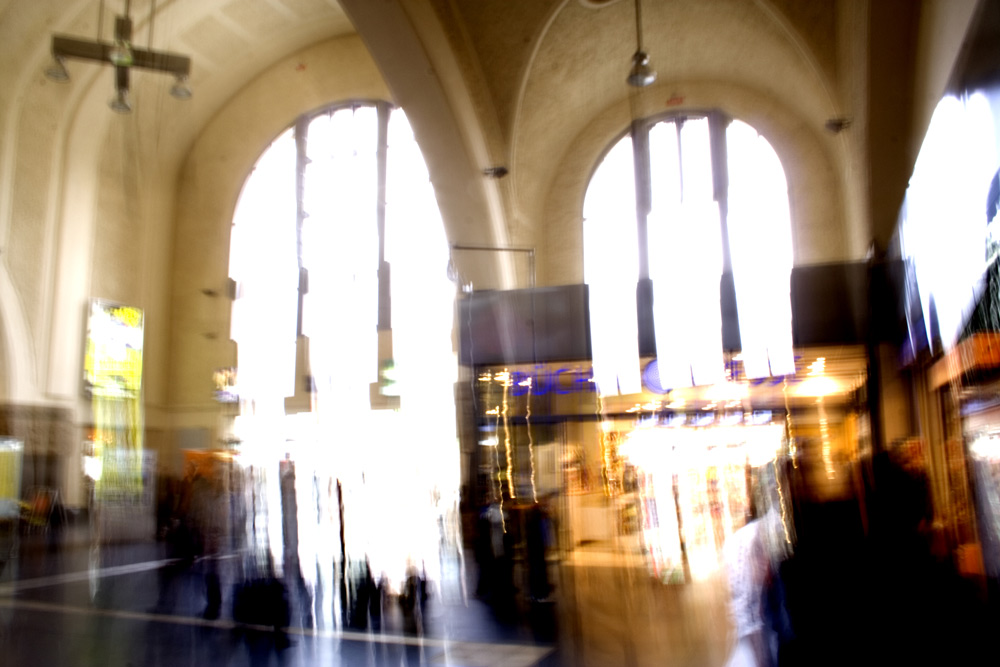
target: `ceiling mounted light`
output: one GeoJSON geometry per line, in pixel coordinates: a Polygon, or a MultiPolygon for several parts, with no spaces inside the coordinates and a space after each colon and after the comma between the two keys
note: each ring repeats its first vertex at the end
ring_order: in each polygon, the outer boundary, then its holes
{"type": "Polygon", "coordinates": [[[635,0],[636,36],[637,48],[632,58],[632,66],[626,80],[629,86],[639,88],[651,85],[655,80],[657,75],[650,65],[650,59],[643,46],[642,33],[641,5],[639,0],[635,0]]]}
{"type": "MultiPolygon", "coordinates": [[[[53,35],[51,48],[54,61],[45,71],[46,76],[55,81],[69,81],[69,75],[64,65],[65,58],[73,58],[115,66],[115,97],[109,102],[112,109],[120,113],[131,112],[129,97],[130,81],[129,72],[132,67],[171,74],[177,78],[170,92],[173,97],[183,100],[190,99],[192,92],[186,81],[190,73],[191,61],[189,57],[167,52],[152,51],[151,44],[146,49],[138,48],[132,43],[132,22],[129,14],[130,0],[125,0],[125,14],[115,18],[115,31],[112,43],[102,41],[100,31],[102,19],[99,15],[97,40],[91,41],[65,36],[53,35]]],[[[155,14],[155,0],[150,11],[149,37],[151,43],[155,14]]]]}
{"type": "Polygon", "coordinates": [[[650,85],[655,81],[657,74],[649,65],[649,56],[643,51],[637,51],[633,56],[633,62],[631,70],[627,78],[628,85],[634,87],[645,87],[650,85]]]}
{"type": "Polygon", "coordinates": [[[69,81],[70,77],[65,65],[64,59],[62,57],[56,56],[50,66],[45,71],[46,77],[55,82],[64,83],[69,81]]]}
{"type": "Polygon", "coordinates": [[[132,109],[127,89],[118,89],[115,96],[110,100],[109,105],[111,109],[117,113],[126,114],[131,113],[132,109]]]}
{"type": "MultiPolygon", "coordinates": [[[[131,67],[134,63],[134,55],[130,44],[126,36],[116,36],[114,44],[108,53],[108,60],[117,67],[131,67]]],[[[131,27],[129,23],[129,32],[131,27]]]]}
{"type": "Polygon", "coordinates": [[[187,76],[183,75],[179,75],[170,90],[170,95],[179,100],[189,100],[192,96],[192,92],[187,82],[187,76]]]}

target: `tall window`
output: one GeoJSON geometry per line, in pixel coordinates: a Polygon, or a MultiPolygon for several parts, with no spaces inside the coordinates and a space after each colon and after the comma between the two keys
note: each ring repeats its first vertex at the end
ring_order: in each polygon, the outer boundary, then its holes
{"type": "Polygon", "coordinates": [[[636,279],[652,281],[654,328],[660,384],[666,388],[713,384],[724,380],[720,283],[725,272],[732,272],[738,309],[743,365],[748,378],[793,373],[789,278],[792,254],[787,185],[779,159],[767,141],[748,125],[714,113],[642,122],[610,149],[594,174],[587,192],[584,208],[585,279],[590,287],[595,376],[602,393],[634,393],[639,387],[639,357],[635,292],[636,279]]]}
{"type": "MultiPolygon", "coordinates": [[[[249,486],[259,493],[255,506],[267,510],[266,520],[248,521],[248,537],[280,564],[283,546],[278,462],[288,456],[295,462],[300,573],[310,583],[318,576],[326,581],[363,563],[399,582],[408,562],[425,563],[429,577],[437,579],[444,536],[441,529],[456,522],[459,480],[453,390],[458,365],[451,344],[455,286],[446,278],[449,250],[427,169],[404,113],[386,103],[346,105],[303,117],[264,152],[244,186],[234,217],[230,272],[237,285],[231,334],[238,346],[241,456],[255,469],[249,486]],[[284,399],[294,393],[297,333],[308,338],[308,374],[312,381],[312,411],[286,417],[284,399]],[[333,568],[343,551],[348,561],[333,568]]],[[[336,618],[335,606],[316,611],[318,618],[336,618]]]]}
{"type": "Polygon", "coordinates": [[[987,203],[997,195],[990,192],[1000,164],[1000,86],[960,96],[946,96],[937,104],[918,155],[902,209],[899,235],[902,254],[913,266],[915,283],[907,286],[913,300],[920,300],[923,323],[909,322],[911,346],[919,349],[921,339],[926,339],[934,354],[945,352],[959,341],[986,286],[987,269],[996,261],[995,251],[997,238],[996,209],[988,210],[987,203]]]}

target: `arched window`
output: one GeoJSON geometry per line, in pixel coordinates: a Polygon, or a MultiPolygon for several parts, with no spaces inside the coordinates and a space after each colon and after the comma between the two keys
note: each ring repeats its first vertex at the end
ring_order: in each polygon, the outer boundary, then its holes
{"type": "Polygon", "coordinates": [[[348,104],[301,117],[263,153],[245,184],[234,214],[230,274],[237,286],[231,336],[237,342],[240,456],[255,469],[249,486],[262,495],[254,501],[267,520],[248,523],[248,538],[280,564],[283,551],[279,461],[288,458],[295,463],[301,573],[306,578],[330,576],[343,546],[349,568],[365,562],[399,582],[407,562],[426,562],[430,578],[437,578],[441,531],[457,510],[459,479],[454,406],[457,361],[451,345],[455,288],[447,277],[449,249],[427,168],[404,113],[386,102],[348,104]],[[309,412],[285,416],[285,401],[295,390],[296,339],[306,336],[313,405],[309,412]]]}
{"type": "Polygon", "coordinates": [[[793,374],[789,275],[793,264],[787,186],[781,164],[771,145],[748,125],[715,112],[639,122],[605,154],[588,187],[584,207],[584,275],[590,289],[590,309],[595,378],[603,394],[639,392],[639,308],[650,308],[644,297],[644,283],[652,285],[652,316],[660,386],[664,389],[718,383],[726,379],[723,357],[721,294],[732,284],[739,315],[740,353],[747,378],[793,374]]]}

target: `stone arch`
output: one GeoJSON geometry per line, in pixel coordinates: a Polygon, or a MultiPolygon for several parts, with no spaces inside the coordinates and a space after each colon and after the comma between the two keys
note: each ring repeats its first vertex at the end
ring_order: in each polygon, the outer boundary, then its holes
{"type": "Polygon", "coordinates": [[[216,429],[211,383],[213,369],[235,365],[235,348],[228,339],[230,315],[225,295],[227,291],[231,225],[239,194],[252,167],[271,141],[284,131],[303,113],[351,99],[393,99],[360,38],[355,35],[320,42],[274,64],[233,97],[202,131],[183,164],[177,190],[174,265],[172,271],[170,401],[177,409],[185,426],[216,429]]]}
{"type": "MultiPolygon", "coordinates": [[[[843,193],[845,186],[833,142],[793,111],[761,92],[728,81],[683,83],[687,95],[673,111],[717,109],[754,127],[767,139],[781,160],[788,182],[795,265],[840,261],[852,258],[859,250],[852,247],[843,193]]],[[[630,114],[628,100],[623,100],[604,109],[576,137],[560,160],[546,195],[544,237],[541,244],[546,260],[541,263],[540,284],[582,283],[582,208],[587,185],[604,152],[627,131],[630,114]]],[[[635,112],[642,117],[658,115],[669,100],[671,88],[656,85],[640,101],[635,112]]]]}

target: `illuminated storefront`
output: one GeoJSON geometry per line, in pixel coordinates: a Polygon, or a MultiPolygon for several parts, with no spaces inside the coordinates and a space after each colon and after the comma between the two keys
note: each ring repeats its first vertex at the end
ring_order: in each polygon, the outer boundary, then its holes
{"type": "Polygon", "coordinates": [[[795,376],[745,380],[739,358],[730,359],[727,382],[658,393],[646,385],[644,393],[609,397],[597,393],[590,365],[584,362],[517,365],[479,370],[476,378],[479,438],[475,459],[479,506],[494,504],[514,513],[537,502],[560,515],[562,553],[573,562],[589,562],[600,553],[641,553],[652,576],[666,583],[707,580],[719,571],[725,540],[749,520],[752,490],[758,489],[758,512],[775,511],[775,550],[791,548],[794,532],[790,493],[781,462],[792,460],[816,497],[837,497],[849,492],[855,465],[867,448],[864,426],[867,420],[858,398],[866,380],[867,358],[862,347],[797,350],[795,376]],[[548,460],[559,462],[553,471],[548,460]]]}

